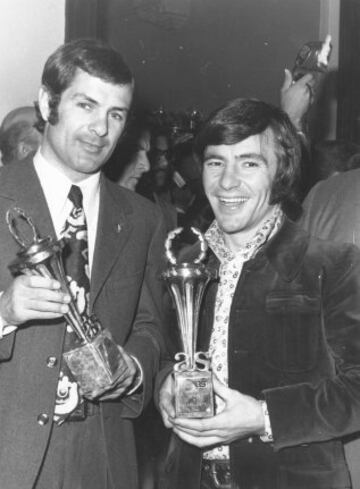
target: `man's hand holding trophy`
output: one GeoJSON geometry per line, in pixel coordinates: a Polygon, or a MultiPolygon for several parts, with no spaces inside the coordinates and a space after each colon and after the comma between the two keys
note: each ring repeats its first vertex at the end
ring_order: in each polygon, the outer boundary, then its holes
{"type": "MultiPolygon", "coordinates": [[[[7,212],[7,222],[9,230],[21,248],[16,258],[9,266],[10,270],[14,276],[21,275],[41,276],[53,279],[60,283],[61,290],[70,296],[68,311],[64,316],[66,321],[75,333],[78,340],[78,346],[68,351],[63,352],[63,357],[71,372],[79,386],[81,394],[89,399],[94,399],[101,396],[111,398],[113,392],[124,373],[124,369],[129,368],[127,359],[128,355],[115,343],[109,330],[103,328],[100,323],[94,315],[90,315],[85,311],[80,312],[75,298],[69,286],[69,280],[65,273],[62,258],[64,243],[63,239],[55,240],[51,237],[41,238],[32,220],[22,209],[15,207],[7,212]],[[22,226],[23,234],[19,232],[18,226],[22,226]],[[24,221],[27,231],[24,232],[24,221]],[[29,238],[29,228],[31,236],[29,238]]],[[[121,389],[116,392],[118,396],[121,389]]]]}

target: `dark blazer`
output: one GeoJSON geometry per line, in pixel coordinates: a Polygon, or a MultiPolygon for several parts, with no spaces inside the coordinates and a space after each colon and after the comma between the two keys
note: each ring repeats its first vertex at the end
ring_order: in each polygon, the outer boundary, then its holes
{"type": "MultiPolygon", "coordinates": [[[[293,223],[287,220],[277,234],[244,267],[236,289],[230,313],[228,358],[229,362],[229,387],[267,402],[274,438],[273,444],[263,442],[257,437],[235,441],[230,446],[232,476],[240,489],[304,489],[347,488],[351,486],[343,451],[342,438],[360,429],[360,253],[353,245],[337,245],[311,238],[293,223]]],[[[171,447],[166,466],[169,489],[199,489],[201,451],[175,439],[171,447]]],[[[208,349],[213,319],[213,310],[217,284],[212,284],[207,291],[203,305],[199,349],[208,349]]],[[[209,266],[219,266],[216,259],[212,254],[209,259],[209,266]]]]}
{"type": "MultiPolygon", "coordinates": [[[[103,325],[110,330],[116,342],[121,345],[141,363],[144,374],[144,384],[142,393],[118,400],[101,403],[101,407],[111,473],[117,489],[137,488],[137,472],[132,420],[139,415],[152,394],[153,378],[157,371],[163,346],[161,327],[161,308],[162,296],[159,278],[164,242],[164,230],[161,216],[153,204],[131,192],[121,188],[110,182],[102,175],[100,185],[100,209],[91,280],[91,308],[103,325]]],[[[5,489],[30,489],[39,470],[51,432],[52,418],[65,329],[63,321],[33,321],[0,340],[0,487],[5,489]],[[45,414],[49,422],[42,424],[37,423],[40,414],[45,414]],[[56,356],[56,364],[47,360],[49,356],[56,356]]],[[[21,207],[31,216],[41,236],[55,235],[48,209],[31,159],[0,169],[0,290],[7,288],[12,279],[7,266],[14,258],[18,248],[7,227],[5,217],[7,209],[14,205],[21,207]]]]}

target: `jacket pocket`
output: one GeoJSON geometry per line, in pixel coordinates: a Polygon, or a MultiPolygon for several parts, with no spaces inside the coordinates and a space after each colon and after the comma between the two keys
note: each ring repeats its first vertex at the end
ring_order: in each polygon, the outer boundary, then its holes
{"type": "Polygon", "coordinates": [[[318,353],[321,323],[320,318],[321,310],[319,297],[310,297],[306,293],[296,292],[271,292],[266,298],[265,307],[267,320],[264,326],[264,352],[265,362],[273,368],[289,372],[300,372],[311,370],[315,365],[318,353]]]}

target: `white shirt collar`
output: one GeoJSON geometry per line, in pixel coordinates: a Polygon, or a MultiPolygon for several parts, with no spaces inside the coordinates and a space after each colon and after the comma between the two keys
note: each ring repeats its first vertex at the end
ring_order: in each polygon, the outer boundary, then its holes
{"type": "MultiPolygon", "coordinates": [[[[73,182],[62,172],[57,168],[49,163],[41,153],[41,147],[33,158],[35,170],[37,174],[41,184],[53,223],[57,237],[59,238],[71,208],[71,204],[67,197],[70,189],[73,182]]],[[[89,257],[89,265],[91,266],[95,242],[98,218],[100,194],[100,172],[97,172],[76,183],[81,188],[83,196],[83,205],[88,227],[89,257]]]]}

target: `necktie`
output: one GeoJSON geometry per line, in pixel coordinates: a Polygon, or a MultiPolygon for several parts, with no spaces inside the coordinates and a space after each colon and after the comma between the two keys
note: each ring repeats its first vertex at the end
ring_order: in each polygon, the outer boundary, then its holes
{"type": "Polygon", "coordinates": [[[64,227],[62,236],[66,244],[64,250],[63,256],[65,271],[70,280],[70,287],[73,293],[74,297],[76,297],[80,314],[84,312],[89,302],[90,281],[89,280],[88,249],[87,227],[85,215],[82,203],[82,194],[81,190],[78,186],[72,185],[68,197],[73,206],[64,227]]]}
{"type": "MultiPolygon", "coordinates": [[[[72,204],[71,210],[64,227],[62,234],[65,244],[63,255],[64,266],[71,292],[79,310],[80,314],[88,310],[90,286],[89,274],[88,255],[87,227],[85,215],[82,203],[82,193],[80,188],[72,184],[68,197],[72,204]]],[[[54,419],[59,425],[70,416],[73,419],[83,419],[85,416],[85,400],[81,398],[78,392],[78,387],[64,361],[61,366],[60,376],[58,386],[54,419]]],[[[71,327],[67,324],[64,346],[64,351],[70,350],[78,345],[79,341],[76,336],[71,327]]]]}

